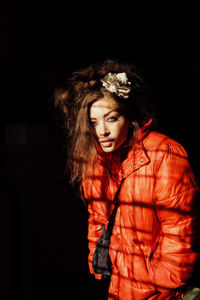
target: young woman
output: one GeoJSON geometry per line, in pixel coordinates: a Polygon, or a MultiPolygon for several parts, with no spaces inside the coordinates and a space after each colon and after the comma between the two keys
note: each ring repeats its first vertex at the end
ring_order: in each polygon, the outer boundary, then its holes
{"type": "Polygon", "coordinates": [[[198,241],[197,208],[199,189],[189,163],[186,152],[180,144],[169,137],[154,130],[154,115],[150,103],[151,94],[140,71],[133,65],[122,63],[112,60],[106,60],[101,64],[91,65],[87,68],[74,72],[69,80],[65,90],[57,90],[56,95],[56,104],[60,105],[64,114],[70,138],[68,158],[72,182],[79,182],[81,192],[87,204],[89,213],[88,228],[89,255],[88,260],[90,272],[94,275],[96,279],[101,279],[103,275],[95,273],[92,264],[92,260],[97,243],[102,233],[102,223],[106,229],[113,209],[115,196],[118,191],[119,204],[111,237],[109,251],[112,267],[111,279],[107,298],[124,300],[157,299],[182,299],[184,287],[191,276],[198,258],[198,251],[195,247],[198,241]]]}

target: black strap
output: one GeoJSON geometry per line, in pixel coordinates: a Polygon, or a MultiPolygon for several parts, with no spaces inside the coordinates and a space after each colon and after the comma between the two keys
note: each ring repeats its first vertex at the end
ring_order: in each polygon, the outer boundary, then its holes
{"type": "Polygon", "coordinates": [[[119,205],[119,201],[118,197],[122,184],[124,180],[123,178],[118,189],[115,195],[114,201],[115,205],[114,207],[111,215],[109,221],[107,228],[107,233],[109,238],[111,237],[112,231],[114,226],[116,213],[117,211],[117,209],[119,205]]]}

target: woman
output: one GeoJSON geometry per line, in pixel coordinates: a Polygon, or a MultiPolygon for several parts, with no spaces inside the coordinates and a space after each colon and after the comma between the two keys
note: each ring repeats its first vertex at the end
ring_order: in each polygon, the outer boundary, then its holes
{"type": "Polygon", "coordinates": [[[72,182],[79,182],[83,197],[87,203],[89,213],[88,228],[89,253],[88,260],[90,272],[94,275],[96,279],[101,279],[103,275],[95,273],[92,264],[92,260],[97,243],[102,233],[102,224],[107,227],[114,205],[115,196],[118,191],[119,204],[111,237],[109,252],[112,265],[112,271],[107,299],[133,300],[148,299],[182,299],[184,287],[192,275],[198,256],[198,252],[195,248],[198,240],[197,213],[196,205],[199,189],[189,163],[186,152],[180,144],[167,136],[154,130],[154,115],[150,103],[150,92],[141,73],[134,65],[122,63],[112,60],[106,60],[101,64],[97,64],[73,73],[65,90],[58,90],[56,94],[56,103],[60,105],[66,118],[66,124],[70,138],[69,152],[68,156],[72,182]]]}

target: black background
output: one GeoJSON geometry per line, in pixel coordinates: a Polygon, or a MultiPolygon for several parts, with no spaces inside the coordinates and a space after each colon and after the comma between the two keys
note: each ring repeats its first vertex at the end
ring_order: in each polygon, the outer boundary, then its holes
{"type": "Polygon", "coordinates": [[[187,151],[194,171],[198,180],[200,175],[199,166],[199,91],[200,81],[199,10],[197,4],[192,2],[157,3],[151,4],[141,3],[140,7],[133,2],[114,3],[108,8],[107,2],[91,3],[75,2],[68,5],[57,2],[50,3],[31,1],[24,2],[6,1],[0,4],[1,27],[0,32],[1,43],[0,56],[1,75],[0,80],[0,114],[1,194],[0,210],[2,274],[1,290],[4,295],[3,299],[81,299],[81,295],[87,298],[98,299],[91,296],[95,283],[89,280],[87,261],[87,212],[76,191],[75,187],[71,187],[65,174],[66,148],[66,137],[62,122],[53,105],[53,91],[62,84],[70,72],[91,62],[111,57],[123,59],[134,63],[142,69],[153,90],[158,114],[158,130],[175,139],[183,145],[187,151]],[[21,140],[21,131],[12,138],[13,130],[19,125],[25,129],[26,140],[21,140]]]}

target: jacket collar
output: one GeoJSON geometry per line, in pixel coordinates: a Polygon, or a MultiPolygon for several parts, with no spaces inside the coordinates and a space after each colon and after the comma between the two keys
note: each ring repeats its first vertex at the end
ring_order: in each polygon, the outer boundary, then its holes
{"type": "Polygon", "coordinates": [[[144,146],[143,141],[150,131],[149,132],[149,128],[152,123],[152,119],[150,119],[143,127],[138,130],[137,138],[133,147],[130,151],[128,157],[122,164],[122,168],[123,176],[125,177],[129,175],[133,172],[146,165],[150,162],[150,159],[148,155],[144,146]]]}
{"type": "Polygon", "coordinates": [[[127,159],[124,160],[120,168],[121,176],[125,178],[126,177],[140,168],[146,165],[150,162],[150,160],[149,156],[148,156],[143,144],[143,143],[142,139],[140,142],[136,143],[132,149],[129,152],[127,159]]]}

